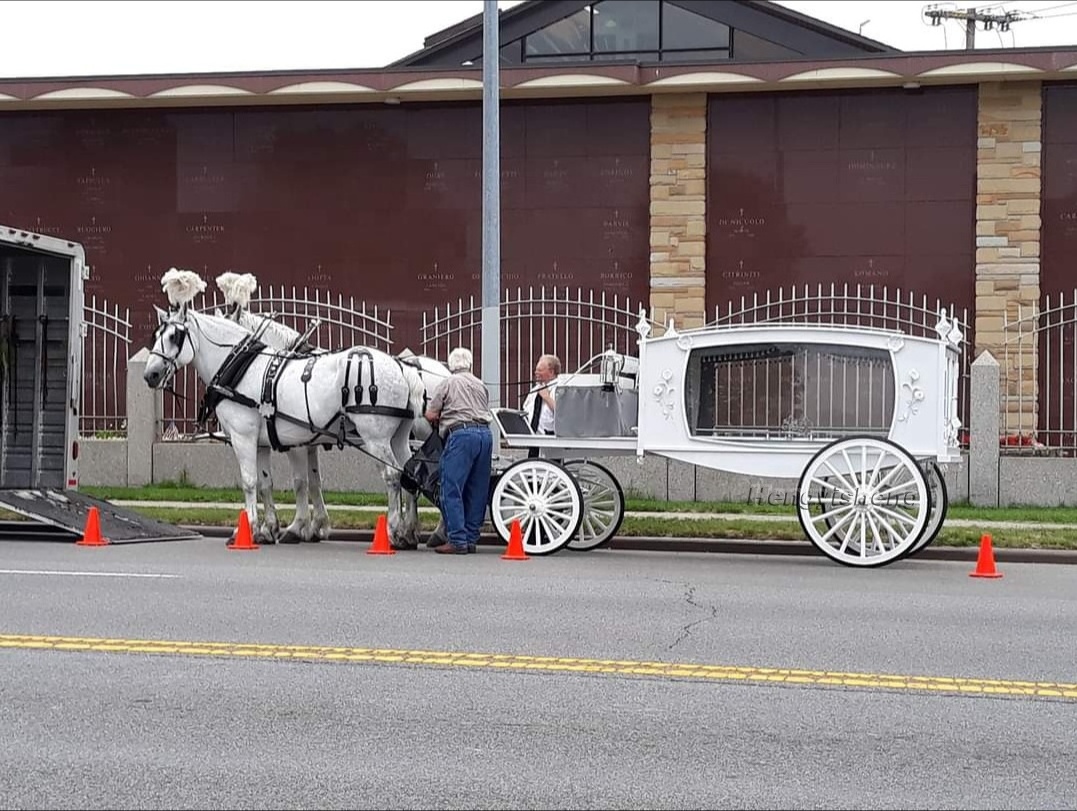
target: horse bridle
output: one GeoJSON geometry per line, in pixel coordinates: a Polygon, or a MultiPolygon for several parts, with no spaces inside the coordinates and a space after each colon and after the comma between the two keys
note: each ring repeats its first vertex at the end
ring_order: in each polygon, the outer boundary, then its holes
{"type": "Polygon", "coordinates": [[[167,384],[175,375],[179,368],[178,360],[189,337],[189,327],[184,323],[169,321],[161,324],[155,335],[159,335],[168,327],[174,327],[176,349],[175,356],[170,356],[151,347],[149,351],[150,355],[158,357],[168,365],[169,375],[163,384],[167,384]]]}

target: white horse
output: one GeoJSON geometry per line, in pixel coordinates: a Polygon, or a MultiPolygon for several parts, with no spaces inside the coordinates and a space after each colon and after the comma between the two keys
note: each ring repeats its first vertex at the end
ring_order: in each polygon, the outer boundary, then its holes
{"type": "MultiPolygon", "coordinates": [[[[249,273],[239,274],[229,271],[216,276],[216,282],[224,297],[225,311],[217,310],[217,314],[233,320],[251,332],[259,335],[259,339],[272,349],[319,354],[327,351],[308,344],[303,334],[289,326],[265,316],[251,312],[249,302],[258,285],[256,277],[249,273]]],[[[420,443],[428,438],[434,427],[425,418],[426,406],[437,385],[451,374],[446,365],[426,355],[417,355],[406,349],[396,356],[404,363],[416,369],[424,388],[422,406],[413,423],[412,438],[420,443]]],[[[329,537],[330,524],[322,493],[317,454],[318,445],[308,446],[307,482],[303,483],[297,478],[302,470],[293,465],[296,493],[305,484],[314,508],[311,526],[314,537],[302,539],[315,541],[329,537]]],[[[268,495],[263,498],[263,507],[268,512],[273,509],[271,476],[268,460],[269,448],[260,448],[265,454],[266,462],[259,462],[262,473],[259,483],[267,483],[268,495]]],[[[447,536],[442,519],[427,542],[428,546],[440,545],[447,536]]],[[[288,543],[293,528],[290,526],[281,542],[288,543]]],[[[417,508],[417,504],[413,501],[406,504],[409,509],[413,504],[417,508]]],[[[418,522],[417,511],[414,520],[418,522]]]]}
{"type": "MultiPolygon", "coordinates": [[[[391,544],[398,549],[418,547],[418,525],[414,497],[400,486],[401,468],[410,455],[408,438],[423,401],[423,384],[415,369],[372,347],[351,349],[283,361],[281,353],[260,351],[233,385],[231,394],[216,405],[217,418],[229,438],[240,468],[246,511],[252,527],[257,526],[258,445],[269,445],[269,431],[274,429],[283,445],[297,447],[320,442],[339,434],[346,421],[362,439],[363,451],[382,462],[388,498],[388,526],[391,544]],[[262,396],[271,366],[279,367],[273,394],[268,400],[262,396]]],[[[202,381],[210,387],[238,345],[249,343],[252,333],[230,319],[191,311],[188,298],[169,313],[156,307],[159,323],[144,374],[145,383],[156,390],[167,386],[178,369],[192,363],[202,381]]],[[[307,517],[308,505],[297,492],[297,513],[307,517]]]]}
{"type": "MultiPolygon", "coordinates": [[[[292,466],[293,486],[297,503],[304,494],[313,507],[312,517],[305,523],[298,513],[290,526],[280,535],[274,500],[270,458],[271,447],[259,445],[259,489],[265,518],[260,534],[260,542],[274,543],[278,537],[281,543],[316,542],[329,538],[331,528],[321,483],[317,443],[302,448],[286,451],[292,466]]],[[[218,287],[224,295],[226,310],[215,314],[233,320],[258,337],[271,350],[309,354],[324,351],[301,345],[303,337],[300,333],[287,325],[251,312],[248,307],[251,296],[257,288],[257,279],[251,274],[238,274],[226,271],[215,279],[218,287]]]]}

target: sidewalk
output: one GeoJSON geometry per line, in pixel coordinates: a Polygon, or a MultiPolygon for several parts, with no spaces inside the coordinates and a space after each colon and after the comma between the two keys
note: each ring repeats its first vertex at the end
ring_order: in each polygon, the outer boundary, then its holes
{"type": "MultiPolygon", "coordinates": [[[[659,516],[666,519],[753,521],[764,522],[788,522],[797,520],[794,511],[785,515],[740,513],[658,512],[625,511],[625,517],[644,518],[659,516]]],[[[1077,524],[1064,524],[1040,522],[1024,522],[954,519],[946,519],[945,524],[952,527],[971,527],[987,529],[1032,529],[1041,528],[1077,530],[1077,524]]],[[[232,502],[139,501],[116,500],[110,502],[117,506],[186,509],[237,509],[242,505],[232,502]]],[[[384,506],[327,505],[330,511],[368,512],[376,514],[386,511],[384,506]]],[[[436,507],[425,506],[418,509],[421,514],[437,514],[436,507]]],[[[294,509],[294,503],[276,503],[277,509],[294,509]]]]}

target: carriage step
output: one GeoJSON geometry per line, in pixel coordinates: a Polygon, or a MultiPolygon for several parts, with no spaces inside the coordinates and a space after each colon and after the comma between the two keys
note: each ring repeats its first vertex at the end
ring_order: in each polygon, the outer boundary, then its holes
{"type": "MultiPolygon", "coordinates": [[[[199,533],[155,520],[132,510],[72,490],[0,488],[0,507],[40,522],[81,536],[92,508],[98,508],[100,534],[113,543],[197,539],[203,537],[199,533]]],[[[54,534],[36,531],[27,526],[27,533],[17,533],[18,540],[55,540],[54,534]]]]}

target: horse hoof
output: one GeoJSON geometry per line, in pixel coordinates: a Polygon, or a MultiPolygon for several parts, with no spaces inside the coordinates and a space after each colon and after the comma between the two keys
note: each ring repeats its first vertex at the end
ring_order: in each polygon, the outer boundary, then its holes
{"type": "Polygon", "coordinates": [[[317,535],[311,537],[303,540],[304,543],[318,543],[322,541],[322,538],[317,535]]]}
{"type": "Polygon", "coordinates": [[[280,544],[298,544],[301,542],[302,538],[298,535],[289,531],[284,533],[280,539],[280,544]]]}

